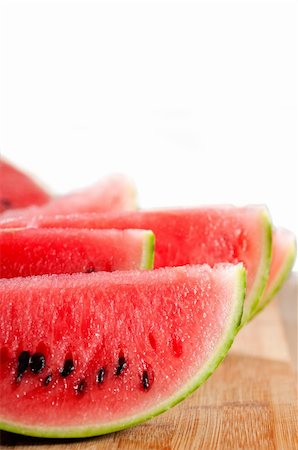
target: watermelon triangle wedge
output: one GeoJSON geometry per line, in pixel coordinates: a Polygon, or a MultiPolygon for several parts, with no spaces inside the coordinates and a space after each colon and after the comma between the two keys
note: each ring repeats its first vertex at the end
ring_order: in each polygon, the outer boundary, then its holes
{"type": "Polygon", "coordinates": [[[252,311],[250,319],[251,319],[265,308],[265,307],[278,292],[289,275],[295,262],[297,250],[295,235],[291,231],[281,228],[276,228],[273,230],[272,249],[272,260],[268,282],[261,298],[254,311],[252,311]]]}
{"type": "Polygon", "coordinates": [[[266,207],[260,206],[237,207],[229,206],[212,206],[189,209],[175,209],[152,211],[140,211],[118,212],[103,214],[81,214],[65,216],[38,216],[29,221],[25,218],[19,218],[13,221],[0,224],[0,226],[25,226],[29,224],[35,227],[89,228],[94,229],[116,228],[118,229],[135,228],[152,230],[155,235],[155,252],[154,267],[177,266],[188,264],[202,264],[206,263],[212,266],[216,263],[227,262],[236,264],[242,262],[247,271],[247,292],[242,323],[246,322],[256,307],[266,285],[269,274],[271,260],[272,240],[272,224],[266,207]]]}
{"type": "Polygon", "coordinates": [[[0,229],[0,278],[7,278],[48,274],[122,270],[135,269],[149,269],[153,268],[154,248],[154,234],[149,230],[110,230],[68,229],[57,228],[45,229],[29,228],[20,228],[18,229],[0,229]]]}
{"type": "Polygon", "coordinates": [[[49,215],[77,213],[92,212],[121,211],[136,209],[136,192],[131,180],[125,176],[120,174],[106,177],[102,179],[97,183],[84,189],[64,195],[53,197],[45,204],[40,206],[18,209],[10,209],[4,212],[0,215],[1,221],[16,217],[22,216],[29,220],[37,215],[49,215]]]}
{"type": "Polygon", "coordinates": [[[28,435],[48,437],[83,437],[107,433],[135,425],[167,410],[185,398],[208,378],[225,356],[239,328],[245,292],[245,271],[242,265],[219,264],[212,268],[206,265],[163,268],[151,271],[135,271],[101,272],[86,274],[40,276],[0,280],[0,428],[6,430],[28,435]]]}
{"type": "Polygon", "coordinates": [[[50,195],[34,180],[30,176],[14,166],[10,163],[2,158],[0,160],[0,213],[17,208],[25,208],[32,205],[42,205],[46,203],[50,200],[50,195]]]}

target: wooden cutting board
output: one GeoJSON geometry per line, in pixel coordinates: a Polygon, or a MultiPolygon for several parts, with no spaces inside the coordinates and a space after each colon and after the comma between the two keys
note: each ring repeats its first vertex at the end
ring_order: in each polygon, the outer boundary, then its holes
{"type": "Polygon", "coordinates": [[[81,440],[45,440],[19,436],[3,432],[1,436],[1,448],[6,449],[31,450],[49,449],[62,450],[89,450],[93,449],[122,450],[162,449],[167,450],[189,450],[208,449],[212,450],[253,449],[298,449],[298,419],[297,376],[289,350],[297,354],[297,295],[293,286],[297,279],[292,278],[283,291],[283,308],[275,301],[251,323],[239,333],[228,356],[214,374],[197,392],[170,411],[148,422],[131,429],[96,438],[81,440]],[[284,317],[288,317],[288,321],[284,322],[284,317]]]}

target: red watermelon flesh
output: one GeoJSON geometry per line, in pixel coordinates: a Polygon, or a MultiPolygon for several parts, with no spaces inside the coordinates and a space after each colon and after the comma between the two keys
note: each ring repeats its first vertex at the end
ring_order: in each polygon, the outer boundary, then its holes
{"type": "Polygon", "coordinates": [[[153,268],[154,236],[152,232],[148,230],[97,230],[75,229],[38,229],[28,228],[26,229],[16,229],[0,230],[0,278],[7,278],[46,274],[83,272],[125,270],[143,268],[153,268]]]}
{"type": "Polygon", "coordinates": [[[261,311],[278,292],[290,273],[294,264],[296,257],[296,239],[293,233],[288,230],[281,228],[276,228],[273,230],[272,249],[272,260],[268,282],[265,290],[256,309],[252,313],[251,318],[261,311]]]}
{"type": "Polygon", "coordinates": [[[28,175],[8,162],[0,158],[0,212],[17,208],[22,208],[33,205],[42,205],[48,202],[50,198],[50,195],[28,175]]]}
{"type": "Polygon", "coordinates": [[[241,318],[245,286],[245,272],[241,265],[218,265],[212,269],[205,265],[144,271],[102,272],[86,274],[41,276],[0,280],[0,341],[1,361],[0,384],[0,428],[29,435],[55,437],[79,437],[106,433],[134,425],[166,410],[180,401],[207,379],[227,353],[237,331],[241,318]]]}
{"type": "MultiPolygon", "coordinates": [[[[51,217],[37,217],[32,220],[32,226],[42,227],[105,228],[134,228],[149,229],[153,231],[156,238],[154,267],[177,266],[188,264],[201,264],[206,263],[212,266],[217,263],[224,262],[237,263],[242,261],[247,271],[247,293],[243,321],[247,320],[251,312],[255,307],[264,289],[268,277],[271,258],[271,222],[266,208],[261,206],[254,206],[239,208],[228,206],[214,206],[189,209],[126,212],[103,214],[81,214],[69,216],[51,217]]],[[[11,222],[11,225],[26,224],[26,220],[20,218],[19,221],[11,222]]]]}
{"type": "Polygon", "coordinates": [[[23,209],[10,210],[0,216],[1,221],[17,218],[21,216],[29,220],[37,215],[49,215],[77,213],[92,212],[99,212],[127,210],[131,210],[136,208],[136,193],[131,181],[126,177],[122,175],[113,175],[103,179],[96,184],[82,190],[65,195],[56,197],[43,206],[23,209]]]}

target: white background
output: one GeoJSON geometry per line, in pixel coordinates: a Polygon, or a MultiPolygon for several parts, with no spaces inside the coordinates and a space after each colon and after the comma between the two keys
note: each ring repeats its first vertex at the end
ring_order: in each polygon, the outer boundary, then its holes
{"type": "Polygon", "coordinates": [[[296,96],[297,8],[294,1],[176,2],[127,2],[15,1],[1,1],[0,40],[1,44],[0,153],[39,177],[54,192],[61,193],[93,182],[108,172],[125,172],[133,178],[138,186],[140,204],[144,207],[214,203],[267,203],[276,224],[298,231],[297,208],[297,101],[296,96]]]}

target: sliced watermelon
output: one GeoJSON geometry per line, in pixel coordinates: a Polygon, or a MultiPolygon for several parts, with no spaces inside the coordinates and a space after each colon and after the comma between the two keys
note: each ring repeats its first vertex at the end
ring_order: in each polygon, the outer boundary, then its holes
{"type": "Polygon", "coordinates": [[[148,230],[97,230],[75,229],[40,229],[28,228],[26,229],[16,229],[0,230],[0,278],[7,278],[36,275],[83,272],[124,270],[133,269],[150,269],[153,265],[154,243],[154,234],[148,230]]]}
{"type": "Polygon", "coordinates": [[[265,290],[256,308],[252,313],[251,318],[252,318],[263,309],[278,292],[290,273],[295,262],[297,249],[296,248],[296,240],[294,234],[288,230],[281,228],[277,228],[273,230],[272,251],[272,260],[268,282],[265,290]]]}
{"type": "Polygon", "coordinates": [[[136,193],[131,181],[126,177],[122,175],[115,175],[104,178],[96,184],[82,190],[65,195],[56,197],[43,206],[23,209],[10,210],[0,215],[1,221],[17,218],[20,216],[26,218],[27,221],[33,218],[37,215],[49,215],[77,213],[92,212],[121,211],[136,209],[136,193]]]}
{"type": "MultiPolygon", "coordinates": [[[[252,311],[256,306],[265,287],[269,272],[271,257],[271,235],[272,231],[271,222],[266,208],[258,206],[239,208],[227,206],[218,207],[204,207],[193,209],[167,210],[157,211],[141,211],[106,214],[90,214],[54,217],[36,217],[32,222],[33,226],[41,227],[106,228],[133,228],[150,229],[156,235],[154,268],[169,266],[178,266],[186,264],[199,264],[206,263],[212,266],[217,263],[222,262],[238,263],[242,261],[247,271],[247,295],[243,318],[243,323],[248,319],[252,311]]],[[[26,220],[21,219],[10,224],[26,225],[26,220]]]]}
{"type": "Polygon", "coordinates": [[[125,428],[151,418],[181,401],[208,378],[225,356],[236,334],[241,318],[245,288],[245,271],[241,265],[218,265],[212,269],[205,265],[144,271],[102,272],[86,274],[41,276],[0,280],[0,340],[1,361],[0,384],[0,428],[28,435],[52,437],[76,437],[98,435],[125,428]]]}
{"type": "Polygon", "coordinates": [[[51,196],[27,174],[1,158],[0,161],[0,213],[4,211],[16,208],[22,208],[33,205],[42,205],[48,202],[51,196]]]}

